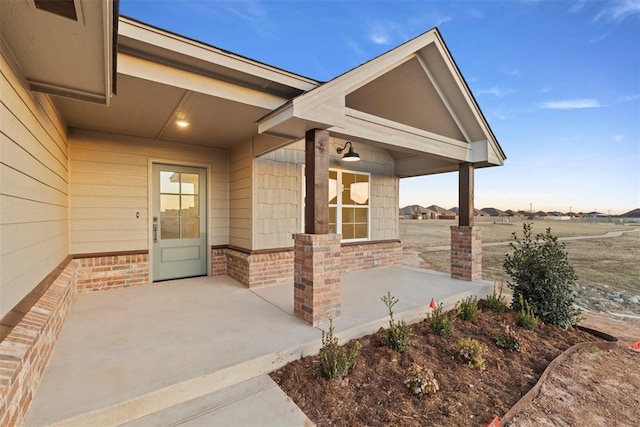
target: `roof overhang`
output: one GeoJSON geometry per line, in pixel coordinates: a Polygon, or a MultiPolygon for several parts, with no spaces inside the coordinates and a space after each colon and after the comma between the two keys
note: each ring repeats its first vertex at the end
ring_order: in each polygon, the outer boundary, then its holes
{"type": "Polygon", "coordinates": [[[50,2],[38,0],[26,0],[22,1],[0,1],[0,48],[3,54],[10,62],[14,70],[30,90],[107,105],[115,87],[115,48],[114,37],[117,33],[117,0],[62,0],[58,2],[50,2]]]}
{"type": "Polygon", "coordinates": [[[288,141],[301,139],[308,129],[328,129],[333,136],[380,146],[388,150],[396,162],[396,174],[401,177],[423,175],[457,170],[460,162],[471,162],[477,167],[501,166],[506,158],[437,29],[434,29],[322,85],[295,98],[257,121],[258,133],[283,138],[275,141],[272,146],[263,146],[261,151],[266,152],[282,147],[288,141]]]}

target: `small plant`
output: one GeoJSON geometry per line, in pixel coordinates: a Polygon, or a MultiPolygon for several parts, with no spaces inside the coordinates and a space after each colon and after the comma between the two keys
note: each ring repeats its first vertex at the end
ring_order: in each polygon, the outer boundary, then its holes
{"type": "Polygon", "coordinates": [[[322,331],[322,348],[320,349],[319,356],[322,366],[324,374],[331,380],[338,380],[343,378],[348,372],[348,371],[355,363],[359,352],[362,347],[359,341],[356,341],[350,350],[344,347],[339,347],[337,337],[334,336],[334,328],[331,318],[328,332],[322,331]]]}
{"type": "Polygon", "coordinates": [[[457,350],[460,356],[467,361],[470,368],[474,369],[485,370],[483,355],[487,350],[485,345],[474,339],[469,338],[465,338],[458,341],[457,350]]]}
{"type": "Polygon", "coordinates": [[[505,332],[498,334],[495,339],[496,346],[502,349],[513,351],[519,351],[521,348],[521,344],[519,340],[515,334],[507,324],[505,327],[505,332]]]}
{"type": "Polygon", "coordinates": [[[393,306],[395,306],[399,300],[388,292],[385,296],[381,297],[381,301],[387,306],[390,318],[389,323],[389,327],[386,334],[386,343],[388,347],[400,353],[404,352],[408,344],[410,329],[405,323],[404,321],[396,322],[393,316],[393,306]]]}
{"type": "Polygon", "coordinates": [[[587,353],[592,354],[600,352],[600,348],[599,347],[595,345],[590,345],[592,346],[585,347],[584,350],[587,353]]]}
{"type": "Polygon", "coordinates": [[[507,305],[502,294],[502,284],[499,291],[500,292],[496,292],[495,285],[492,295],[487,295],[486,300],[486,306],[492,311],[496,313],[503,313],[507,310],[507,305]]]}
{"type": "Polygon", "coordinates": [[[454,311],[452,315],[449,315],[443,312],[443,305],[441,302],[438,307],[434,309],[431,316],[431,320],[429,326],[432,332],[443,337],[447,338],[452,335],[457,312],[454,311]]]}
{"type": "Polygon", "coordinates": [[[528,302],[524,300],[521,293],[519,296],[519,303],[521,310],[516,319],[517,324],[525,329],[532,330],[536,327],[538,322],[538,318],[536,317],[532,308],[528,302]]]}
{"type": "Polygon", "coordinates": [[[513,233],[513,242],[509,244],[514,253],[506,255],[503,265],[505,271],[509,277],[508,286],[512,289],[514,298],[511,307],[520,311],[519,300],[520,294],[532,307],[535,315],[542,321],[568,328],[580,321],[580,311],[574,307],[575,299],[574,286],[577,276],[573,267],[569,262],[565,244],[561,242],[551,233],[551,229],[547,228],[545,233],[533,235],[532,224],[526,222],[523,226],[523,239],[518,239],[517,234],[513,233]]]}
{"type": "Polygon", "coordinates": [[[422,396],[436,393],[439,389],[438,381],[436,380],[432,371],[423,367],[413,363],[406,373],[407,377],[404,382],[412,395],[422,396]]]}
{"type": "Polygon", "coordinates": [[[477,297],[471,296],[461,301],[458,306],[456,303],[456,309],[462,319],[468,321],[472,321],[476,319],[479,313],[478,302],[477,297]]]}

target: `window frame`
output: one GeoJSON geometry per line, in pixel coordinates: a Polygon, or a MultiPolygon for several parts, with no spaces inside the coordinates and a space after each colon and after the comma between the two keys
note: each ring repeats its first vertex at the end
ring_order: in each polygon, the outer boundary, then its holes
{"type": "Polygon", "coordinates": [[[338,189],[336,199],[336,203],[332,204],[327,201],[329,210],[334,207],[336,208],[336,233],[342,235],[343,225],[343,221],[342,212],[343,208],[367,209],[367,238],[360,238],[348,239],[342,238],[341,242],[350,242],[371,241],[371,235],[371,173],[358,171],[333,168],[329,168],[329,172],[336,172],[337,186],[338,189]],[[368,195],[366,205],[350,204],[344,204],[342,199],[343,195],[343,173],[366,176],[367,176],[368,188],[368,195]]]}

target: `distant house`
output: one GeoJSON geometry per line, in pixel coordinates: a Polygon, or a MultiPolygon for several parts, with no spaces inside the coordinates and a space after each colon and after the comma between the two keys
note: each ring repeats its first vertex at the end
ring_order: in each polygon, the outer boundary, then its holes
{"type": "Polygon", "coordinates": [[[501,217],[510,216],[505,212],[496,208],[490,207],[489,208],[485,208],[481,209],[481,211],[491,217],[501,217]]]}
{"type": "MultiPolygon", "coordinates": [[[[0,165],[1,238],[0,315],[6,337],[0,344],[0,358],[15,361],[26,337],[38,336],[40,348],[50,349],[75,297],[80,293],[149,285],[157,281],[194,276],[229,275],[247,288],[291,284],[296,315],[313,326],[339,312],[341,274],[351,268],[371,268],[401,263],[398,212],[400,178],[448,172],[459,173],[459,205],[468,207],[450,233],[470,250],[452,253],[452,276],[469,281],[481,278],[480,242],[467,237],[473,234],[473,176],[475,169],[502,165],[506,158],[437,28],[431,30],[325,83],[118,15],[117,1],[76,0],[65,2],[0,1],[0,53],[2,161],[0,165]],[[59,4],[71,4],[70,16],[60,16],[59,4]],[[16,328],[37,329],[33,334],[18,332],[16,328]],[[353,260],[364,253],[368,262],[353,260]],[[321,264],[330,252],[331,264],[321,264]]],[[[50,353],[29,349],[29,365],[17,364],[3,376],[21,380],[0,385],[0,426],[12,419],[20,423],[50,353]]]]}

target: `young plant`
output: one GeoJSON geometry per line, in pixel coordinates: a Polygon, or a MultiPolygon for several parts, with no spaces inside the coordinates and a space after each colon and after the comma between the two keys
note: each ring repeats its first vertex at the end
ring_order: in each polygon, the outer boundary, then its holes
{"type": "Polygon", "coordinates": [[[407,376],[404,382],[412,395],[421,396],[435,393],[439,390],[439,386],[438,382],[435,378],[433,372],[429,369],[424,368],[417,364],[413,363],[406,373],[407,376]]]}
{"type": "Polygon", "coordinates": [[[450,316],[446,313],[443,313],[443,305],[441,302],[438,307],[434,309],[431,316],[431,320],[429,326],[432,332],[443,337],[447,338],[451,336],[453,332],[453,329],[457,314],[458,313],[454,310],[450,316]]]}
{"type": "Polygon", "coordinates": [[[334,328],[331,318],[328,332],[322,331],[322,348],[320,349],[319,356],[322,366],[324,374],[331,380],[338,380],[347,375],[348,371],[355,363],[359,352],[362,347],[359,341],[356,341],[350,350],[345,347],[338,346],[338,339],[334,335],[334,328]]]}
{"type": "Polygon", "coordinates": [[[476,319],[479,313],[478,302],[477,297],[473,296],[469,296],[469,297],[456,304],[456,309],[460,317],[464,320],[468,321],[472,321],[476,319]]]}
{"type": "Polygon", "coordinates": [[[381,297],[381,301],[386,305],[390,317],[389,324],[386,335],[386,343],[388,347],[400,353],[404,352],[408,344],[410,329],[405,323],[404,321],[396,322],[393,316],[393,306],[395,306],[399,300],[388,292],[386,296],[381,297]]]}
{"type": "Polygon", "coordinates": [[[524,223],[523,228],[523,239],[518,239],[517,234],[513,233],[514,242],[510,243],[513,253],[505,256],[504,266],[505,272],[511,277],[507,284],[513,291],[513,300],[512,307],[518,311],[522,308],[519,303],[521,295],[532,307],[535,315],[542,321],[568,328],[579,321],[580,311],[574,308],[575,298],[573,286],[577,277],[574,268],[568,263],[568,255],[564,243],[558,242],[558,238],[551,233],[551,229],[547,228],[545,233],[533,236],[532,224],[524,223]]]}
{"type": "Polygon", "coordinates": [[[519,299],[519,303],[521,310],[516,319],[517,324],[525,329],[532,330],[537,326],[538,319],[535,315],[533,310],[531,306],[528,302],[524,300],[522,294],[520,294],[519,299]]]}
{"type": "Polygon", "coordinates": [[[503,313],[507,310],[507,305],[502,294],[502,284],[499,291],[500,292],[496,292],[495,286],[491,295],[487,295],[486,300],[486,304],[487,308],[496,313],[503,313]]]}
{"type": "Polygon", "coordinates": [[[496,346],[502,349],[513,351],[521,351],[521,344],[519,340],[515,334],[507,324],[505,327],[505,332],[498,334],[495,339],[496,346]]]}
{"type": "Polygon", "coordinates": [[[483,354],[486,353],[487,349],[485,345],[474,339],[468,338],[463,338],[458,341],[457,348],[458,353],[464,360],[468,362],[468,366],[473,369],[484,370],[485,368],[483,354]]]}

